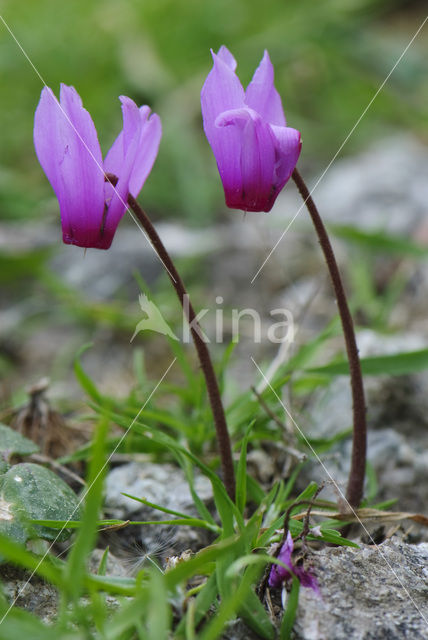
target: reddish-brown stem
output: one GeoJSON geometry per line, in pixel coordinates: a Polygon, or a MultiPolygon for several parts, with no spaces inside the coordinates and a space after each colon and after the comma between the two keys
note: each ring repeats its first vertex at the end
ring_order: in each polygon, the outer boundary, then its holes
{"type": "MultiPolygon", "coordinates": [[[[173,262],[153,225],[147,215],[132,195],[128,194],[128,204],[142,226],[156,252],[167,271],[187,319],[203,373],[205,378],[209,399],[213,415],[220,455],[223,479],[227,492],[233,502],[235,499],[235,478],[230,439],[219,387],[207,345],[203,337],[203,333],[196,318],[196,314],[191,303],[183,282],[173,262]]],[[[118,181],[116,177],[107,174],[107,178],[113,185],[118,181]]]]}
{"type": "Polygon", "coordinates": [[[333,286],[343,330],[350,371],[353,408],[353,440],[351,466],[348,482],[346,497],[352,507],[358,507],[363,496],[366,460],[367,439],[366,412],[362,374],[352,317],[349,309],[345,292],[339,270],[327,232],[314,202],[306,185],[296,168],[292,176],[308,210],[317,233],[320,245],[323,251],[333,286]]]}

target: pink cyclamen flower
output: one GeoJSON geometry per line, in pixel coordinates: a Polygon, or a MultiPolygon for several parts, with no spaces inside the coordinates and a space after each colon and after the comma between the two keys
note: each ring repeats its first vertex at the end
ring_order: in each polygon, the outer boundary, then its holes
{"type": "Polygon", "coordinates": [[[282,562],[287,566],[289,570],[277,564],[272,565],[268,581],[269,587],[273,588],[277,588],[281,587],[283,583],[291,580],[293,573],[299,580],[300,584],[304,587],[311,588],[320,596],[319,586],[316,578],[302,566],[294,564],[292,558],[292,554],[294,547],[294,542],[289,531],[286,540],[283,544],[277,557],[282,562]]]}
{"type": "Polygon", "coordinates": [[[140,108],[128,97],[121,96],[123,119],[123,129],[115,141],[103,162],[101,151],[95,127],[90,115],[84,108],[80,97],[74,88],[61,84],[59,103],[50,88],[44,87],[35,115],[34,140],[37,157],[54,190],[59,202],[64,243],[88,248],[109,249],[118,224],[126,209],[126,203],[129,193],[137,197],[152,167],[157,154],[161,136],[160,117],[153,113],[149,118],[150,110],[146,105],[140,108]],[[119,178],[115,188],[105,181],[105,173],[111,173],[119,178]]]}
{"type": "Polygon", "coordinates": [[[214,64],[201,91],[201,104],[205,133],[214,153],[225,193],[227,207],[251,211],[270,211],[279,193],[292,174],[298,160],[301,148],[300,132],[287,126],[280,97],[273,84],[273,66],[266,51],[245,92],[235,72],[237,63],[227,48],[223,45],[217,53],[212,53],[214,64]]]}

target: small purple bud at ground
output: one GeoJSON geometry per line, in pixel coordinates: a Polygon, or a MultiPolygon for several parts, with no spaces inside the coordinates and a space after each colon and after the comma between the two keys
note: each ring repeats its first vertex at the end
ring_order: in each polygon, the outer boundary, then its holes
{"type": "Polygon", "coordinates": [[[287,537],[283,544],[277,557],[289,569],[276,564],[272,565],[268,581],[269,587],[274,588],[279,588],[285,583],[291,581],[293,573],[299,579],[301,586],[313,589],[314,592],[320,595],[318,583],[316,579],[309,571],[305,570],[303,566],[296,565],[292,559],[292,554],[294,547],[294,542],[289,531],[287,537]]]}

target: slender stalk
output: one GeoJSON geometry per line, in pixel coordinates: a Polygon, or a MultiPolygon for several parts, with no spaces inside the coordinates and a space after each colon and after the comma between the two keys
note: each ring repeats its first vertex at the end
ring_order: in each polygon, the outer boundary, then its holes
{"type": "MultiPolygon", "coordinates": [[[[147,215],[132,195],[128,194],[128,204],[144,229],[151,243],[166,269],[187,318],[200,363],[205,379],[210,403],[214,420],[221,462],[223,480],[228,494],[233,502],[235,499],[235,478],[230,439],[219,387],[207,345],[203,338],[203,334],[196,318],[196,314],[190,300],[183,282],[172,260],[153,225],[147,215]]],[[[107,178],[113,185],[118,179],[113,176],[107,174],[107,178]]]]}
{"type": "Polygon", "coordinates": [[[343,330],[350,371],[353,406],[353,439],[351,465],[346,495],[348,501],[352,507],[358,507],[363,496],[366,460],[367,438],[366,415],[363,381],[353,322],[339,270],[327,232],[316,206],[304,181],[297,169],[294,169],[292,177],[301,195],[308,210],[317,233],[321,247],[323,251],[335,293],[343,330]]]}

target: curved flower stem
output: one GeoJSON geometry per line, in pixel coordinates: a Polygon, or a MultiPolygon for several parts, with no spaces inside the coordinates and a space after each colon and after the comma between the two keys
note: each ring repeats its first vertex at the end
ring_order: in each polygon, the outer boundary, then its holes
{"type": "MultiPolygon", "coordinates": [[[[172,260],[153,225],[147,215],[133,196],[128,194],[128,204],[144,229],[151,243],[167,271],[182,306],[184,314],[189,323],[192,336],[206,383],[210,403],[214,420],[221,462],[223,480],[228,494],[233,502],[235,498],[235,478],[230,439],[219,387],[210,355],[194,310],[183,282],[172,260]]],[[[107,178],[113,185],[118,179],[108,173],[107,178]]]]}
{"type": "Polygon", "coordinates": [[[315,204],[303,179],[295,168],[292,177],[301,195],[308,210],[317,233],[321,247],[323,251],[332,282],[343,329],[350,371],[353,406],[353,439],[351,465],[346,495],[348,501],[352,507],[358,507],[363,495],[366,461],[367,438],[366,415],[364,392],[361,368],[352,317],[350,313],[341,277],[331,244],[326,230],[315,204]]]}

